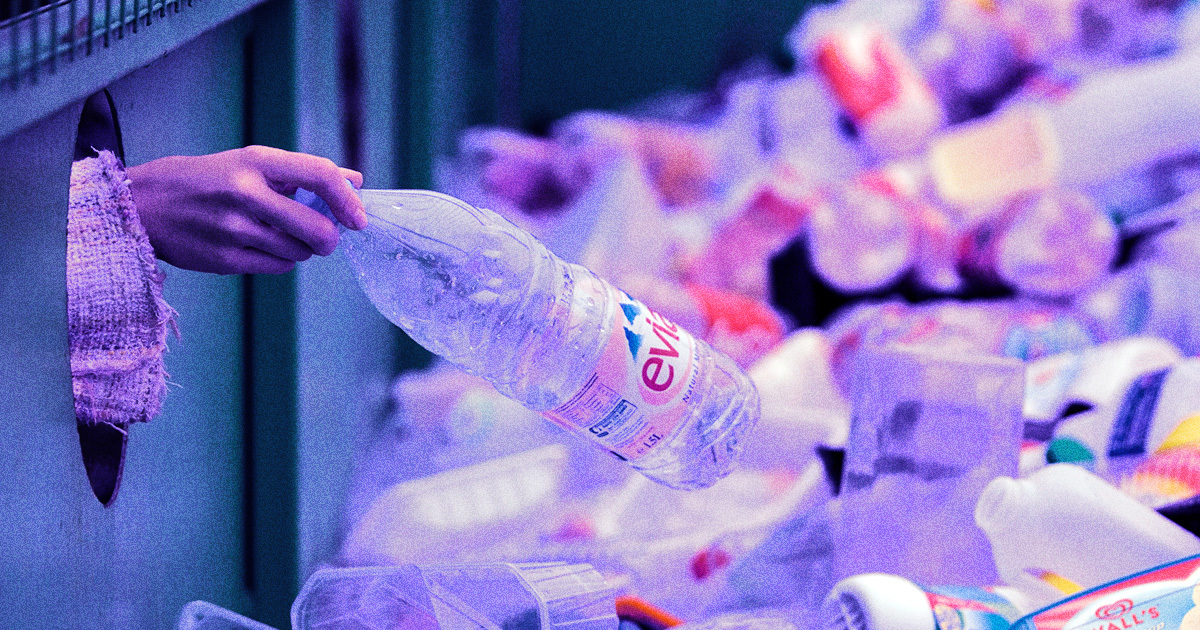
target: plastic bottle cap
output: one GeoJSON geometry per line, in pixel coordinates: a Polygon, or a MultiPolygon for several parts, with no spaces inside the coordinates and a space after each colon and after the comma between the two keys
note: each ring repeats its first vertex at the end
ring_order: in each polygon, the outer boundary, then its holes
{"type": "Polygon", "coordinates": [[[906,579],[890,574],[871,573],[854,576],[843,580],[835,585],[826,599],[822,609],[823,627],[839,630],[936,630],[936,623],[926,595],[918,586],[906,579]]]}

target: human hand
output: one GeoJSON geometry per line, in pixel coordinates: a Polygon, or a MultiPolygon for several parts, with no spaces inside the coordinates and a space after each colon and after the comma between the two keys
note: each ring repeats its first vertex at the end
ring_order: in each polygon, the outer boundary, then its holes
{"type": "Polygon", "coordinates": [[[299,186],[311,190],[327,202],[338,221],[352,229],[363,229],[368,221],[361,201],[346,181],[359,188],[363,181],[361,173],[339,167],[326,158],[261,146],[251,146],[203,156],[169,156],[126,169],[138,214],[158,258],[180,268],[220,274],[251,273],[285,273],[314,254],[325,256],[333,252],[340,237],[336,226],[328,218],[291,198],[299,186]]]}

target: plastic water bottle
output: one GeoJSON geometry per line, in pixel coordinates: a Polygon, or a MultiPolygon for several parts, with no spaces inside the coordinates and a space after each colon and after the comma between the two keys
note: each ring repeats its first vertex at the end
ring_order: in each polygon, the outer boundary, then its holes
{"type": "MultiPolygon", "coordinates": [[[[365,292],[380,312],[428,350],[493,383],[498,390],[565,428],[588,437],[647,476],[668,486],[684,489],[707,487],[730,472],[741,450],[744,436],[759,418],[758,393],[745,373],[730,359],[581,266],[564,262],[528,233],[491,211],[475,208],[455,198],[426,190],[360,190],[370,225],[361,231],[343,231],[343,246],[365,292]]],[[[326,213],[328,209],[316,196],[301,189],[296,199],[326,213]]]]}
{"type": "Polygon", "coordinates": [[[997,216],[980,224],[965,240],[960,266],[966,276],[980,283],[1008,285],[1026,294],[1051,298],[1068,298],[1092,288],[1105,276],[1117,252],[1118,244],[1117,230],[1110,219],[1088,196],[1073,190],[1054,188],[1038,194],[1023,195],[1016,198],[997,216]]]}

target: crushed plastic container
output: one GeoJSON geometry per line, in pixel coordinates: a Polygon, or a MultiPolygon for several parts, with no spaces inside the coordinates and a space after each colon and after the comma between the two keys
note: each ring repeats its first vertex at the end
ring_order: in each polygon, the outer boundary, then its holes
{"type": "Polygon", "coordinates": [[[588,564],[548,563],[495,563],[320,569],[309,578],[291,608],[292,630],[618,630],[614,591],[597,571],[588,564]]]}
{"type": "Polygon", "coordinates": [[[859,358],[854,386],[852,417],[841,490],[841,511],[834,521],[836,571],[839,578],[867,572],[892,573],[918,582],[984,586],[995,584],[997,578],[986,537],[973,523],[975,503],[988,482],[998,475],[1014,475],[1018,467],[1018,448],[1022,427],[1024,364],[1014,359],[950,353],[894,345],[870,349],[859,358]]]}
{"type": "Polygon", "coordinates": [[[358,564],[399,563],[428,559],[428,554],[466,549],[480,552],[498,544],[534,545],[538,534],[528,525],[531,521],[548,520],[559,497],[568,455],[565,446],[554,444],[516,454],[394,485],[379,495],[347,535],[341,554],[346,560],[358,564]]]}

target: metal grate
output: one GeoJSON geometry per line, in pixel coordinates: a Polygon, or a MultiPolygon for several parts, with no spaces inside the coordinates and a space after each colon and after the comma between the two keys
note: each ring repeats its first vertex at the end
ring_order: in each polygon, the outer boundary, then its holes
{"type": "Polygon", "coordinates": [[[194,0],[0,0],[0,85],[15,90],[24,85],[37,84],[41,75],[56,73],[62,66],[102,48],[106,48],[171,14],[180,12],[182,6],[191,6],[194,0]]]}

